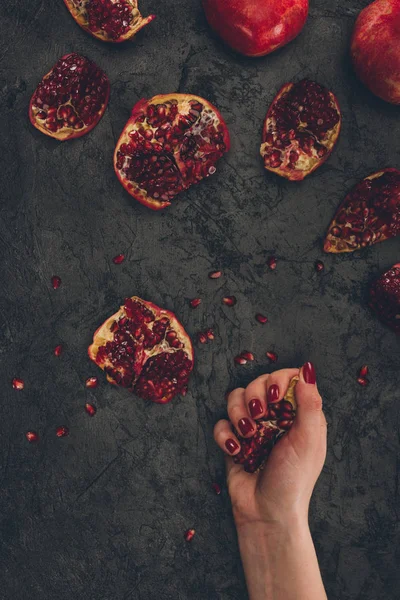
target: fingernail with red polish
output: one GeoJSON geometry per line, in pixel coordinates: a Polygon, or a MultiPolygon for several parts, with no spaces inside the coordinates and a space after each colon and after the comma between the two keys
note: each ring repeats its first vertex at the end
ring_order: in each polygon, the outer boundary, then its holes
{"type": "Polygon", "coordinates": [[[235,440],[231,438],[230,438],[225,442],[225,446],[229,453],[233,453],[238,450],[239,446],[235,440]]]}
{"type": "Polygon", "coordinates": [[[276,384],[272,384],[269,388],[267,394],[267,402],[269,403],[273,403],[278,401],[279,399],[279,386],[276,384]]]}
{"type": "Polygon", "coordinates": [[[253,432],[253,426],[249,419],[245,418],[243,418],[238,421],[238,426],[243,436],[245,436],[251,432],[252,430],[253,432]]]}
{"type": "Polygon", "coordinates": [[[303,372],[304,381],[308,384],[315,384],[316,382],[316,376],[315,369],[312,363],[310,362],[306,362],[303,366],[302,372],[303,372]]]}
{"type": "Polygon", "coordinates": [[[249,403],[249,410],[252,417],[252,418],[256,418],[258,416],[263,412],[263,408],[261,403],[259,399],[255,398],[256,399],[252,399],[249,403]]]}

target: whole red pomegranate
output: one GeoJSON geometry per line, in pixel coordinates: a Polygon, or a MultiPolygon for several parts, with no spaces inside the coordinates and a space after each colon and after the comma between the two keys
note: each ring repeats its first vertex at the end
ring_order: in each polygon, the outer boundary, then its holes
{"type": "Polygon", "coordinates": [[[340,253],[351,252],[377,243],[400,234],[400,170],[388,168],[368,176],[354,187],[343,201],[329,227],[324,246],[325,253],[340,253]]]}
{"type": "Polygon", "coordinates": [[[290,180],[297,181],[301,180],[314,171],[325,162],[331,153],[337,141],[341,126],[341,115],[337,100],[334,94],[318,83],[303,78],[300,82],[285,84],[274,99],[267,113],[264,124],[262,142],[260,152],[266,169],[290,180]]]}
{"type": "Polygon", "coordinates": [[[114,157],[114,168],[119,179],[129,194],[146,206],[154,210],[159,210],[169,206],[176,195],[216,171],[215,164],[222,155],[229,150],[230,140],[227,127],[220,113],[211,103],[197,96],[176,93],[156,96],[148,100],[143,99],[136,104],[116,146],[114,157]]]}
{"type": "Polygon", "coordinates": [[[382,322],[394,331],[398,335],[400,335],[400,262],[385,273],[376,281],[371,285],[370,292],[370,306],[376,313],[382,322]]]}
{"type": "Polygon", "coordinates": [[[309,0],[202,0],[206,16],[210,25],[223,40],[236,51],[247,56],[256,57],[268,54],[290,42],[299,35],[305,24],[308,14],[309,0]]]}
{"type": "Polygon", "coordinates": [[[133,38],[139,30],[140,30],[154,19],[156,15],[151,15],[144,19],[138,9],[138,4],[137,0],[64,0],[66,6],[77,23],[85,30],[95,37],[106,42],[120,43],[133,38]]]}
{"type": "Polygon", "coordinates": [[[189,376],[193,368],[193,348],[189,336],[174,314],[149,302],[134,296],[126,299],[119,311],[106,320],[104,324],[95,332],[92,345],[88,349],[89,356],[99,367],[105,371],[109,382],[128,389],[140,397],[158,403],[167,403],[177,394],[186,395],[189,376]]]}
{"type": "Polygon", "coordinates": [[[355,70],[359,78],[373,93],[389,103],[400,104],[400,0],[376,0],[359,13],[354,29],[351,42],[351,54],[355,70]]]}
{"type": "Polygon", "coordinates": [[[254,473],[263,467],[274,445],[292,426],[296,413],[297,406],[294,392],[296,384],[299,378],[295,377],[291,382],[284,399],[279,402],[268,404],[268,414],[264,416],[261,420],[256,420],[257,430],[253,437],[248,438],[244,438],[235,430],[236,435],[240,441],[241,449],[239,453],[233,457],[235,463],[243,464],[246,472],[254,473]]]}
{"type": "Polygon", "coordinates": [[[29,107],[29,116],[32,123],[38,130],[47,135],[62,141],[83,136],[96,126],[105,112],[108,102],[110,91],[110,85],[107,76],[96,64],[85,57],[75,53],[71,53],[62,57],[56,64],[49,73],[45,75],[32,96],[29,107]]]}

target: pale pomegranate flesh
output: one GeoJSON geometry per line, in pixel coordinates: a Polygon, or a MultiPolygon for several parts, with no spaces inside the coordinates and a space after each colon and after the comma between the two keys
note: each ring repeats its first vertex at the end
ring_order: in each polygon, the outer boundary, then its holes
{"type": "Polygon", "coordinates": [[[395,169],[386,169],[369,176],[356,185],[347,196],[339,208],[329,228],[324,245],[325,252],[332,253],[340,253],[351,252],[377,243],[400,234],[400,171],[395,169]]]}
{"type": "Polygon", "coordinates": [[[370,286],[370,306],[375,312],[383,323],[393,330],[398,335],[400,335],[400,263],[395,265],[370,286]]]}
{"type": "Polygon", "coordinates": [[[243,438],[236,430],[235,433],[240,442],[241,448],[239,453],[233,457],[235,463],[242,464],[245,471],[252,473],[256,472],[264,466],[274,446],[278,441],[291,427],[295,418],[297,406],[295,398],[295,387],[299,377],[295,377],[291,382],[284,399],[278,402],[268,404],[268,414],[256,421],[257,428],[255,434],[249,438],[243,438]]]}
{"type": "Polygon", "coordinates": [[[96,126],[102,117],[107,107],[110,91],[110,85],[107,76],[96,64],[80,54],[72,53],[62,57],[48,74],[44,76],[35,91],[31,99],[29,109],[29,116],[32,123],[38,130],[47,135],[62,141],[83,136],[96,126]]]}
{"type": "Polygon", "coordinates": [[[341,113],[334,94],[316,82],[305,79],[297,83],[289,83],[283,86],[273,101],[267,113],[264,124],[262,142],[260,151],[266,169],[290,180],[297,181],[301,180],[314,171],[325,162],[331,153],[337,141],[341,126],[341,113]]]}
{"type": "Polygon", "coordinates": [[[117,313],[111,316],[94,334],[93,342],[88,351],[90,357],[106,374],[109,382],[128,389],[140,397],[158,403],[167,403],[178,394],[185,395],[190,374],[193,368],[193,350],[190,338],[174,314],[151,303],[134,296],[125,300],[124,304],[117,313]]]}
{"type": "Polygon", "coordinates": [[[76,22],[85,30],[100,40],[107,42],[119,43],[133,38],[136,34],[140,30],[154,19],[155,15],[143,18],[138,8],[138,4],[137,0],[64,0],[67,7],[76,22]]]}
{"type": "Polygon", "coordinates": [[[125,190],[141,203],[154,210],[159,210],[169,206],[176,195],[214,173],[216,169],[215,165],[220,157],[229,150],[230,140],[227,126],[217,109],[207,101],[199,97],[185,94],[158,95],[149,100],[141,100],[136,104],[116,146],[114,157],[114,169],[125,190]]]}

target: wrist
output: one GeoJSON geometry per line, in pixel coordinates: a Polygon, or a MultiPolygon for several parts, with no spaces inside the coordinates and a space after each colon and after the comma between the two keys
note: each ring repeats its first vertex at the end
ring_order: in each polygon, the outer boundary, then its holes
{"type": "Polygon", "coordinates": [[[248,521],[240,519],[240,520],[235,519],[236,526],[239,539],[244,538],[254,539],[266,537],[270,538],[285,537],[290,534],[296,535],[309,534],[308,513],[291,513],[293,514],[283,516],[278,519],[263,519],[248,521]]]}

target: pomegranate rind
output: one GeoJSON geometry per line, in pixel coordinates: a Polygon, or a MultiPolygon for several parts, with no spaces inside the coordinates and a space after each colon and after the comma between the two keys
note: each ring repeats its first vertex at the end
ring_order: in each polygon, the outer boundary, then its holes
{"type": "MultiPolygon", "coordinates": [[[[161,210],[171,205],[171,201],[158,199],[151,196],[135,182],[126,178],[117,166],[118,154],[120,148],[122,144],[128,144],[130,140],[129,133],[133,130],[137,129],[138,119],[146,114],[146,110],[149,105],[155,105],[162,104],[176,99],[181,112],[183,107],[189,107],[191,101],[199,102],[206,108],[213,112],[218,123],[222,125],[223,129],[223,141],[225,148],[221,155],[229,151],[230,147],[230,135],[226,124],[221,114],[217,108],[205,99],[196,95],[175,93],[175,94],[156,95],[150,99],[143,99],[139,100],[132,110],[131,116],[124,128],[117,143],[114,154],[114,167],[116,175],[126,191],[143,205],[155,211],[161,210]]],[[[194,183],[188,183],[182,191],[189,188],[194,183]]],[[[176,148],[175,151],[170,153],[175,159],[177,155],[176,148]]]]}
{"type": "Polygon", "coordinates": [[[137,0],[127,0],[132,7],[132,9],[134,16],[134,21],[127,32],[116,39],[110,39],[106,32],[99,30],[93,31],[90,27],[84,8],[80,9],[77,7],[74,0],[64,0],[65,3],[70,13],[79,26],[94,37],[102,41],[110,43],[121,43],[131,39],[143,28],[155,19],[156,15],[153,14],[145,18],[143,17],[138,9],[138,4],[137,0]]]}
{"type": "MultiPolygon", "coordinates": [[[[320,167],[330,156],[336,144],[340,133],[342,120],[341,113],[338,101],[335,95],[329,90],[327,90],[330,98],[330,106],[336,110],[339,118],[338,123],[329,131],[323,139],[318,139],[318,143],[322,145],[326,150],[326,155],[319,157],[314,147],[312,150],[312,156],[310,156],[301,149],[296,139],[294,139],[291,145],[287,148],[281,165],[277,167],[273,167],[264,163],[264,168],[291,181],[300,181],[320,167]],[[296,151],[300,155],[295,168],[289,168],[289,155],[292,150],[296,151]],[[301,168],[297,169],[297,163],[301,168]]],[[[275,143],[271,143],[267,141],[267,136],[270,125],[274,124],[273,114],[276,103],[296,85],[293,81],[282,86],[269,107],[263,126],[262,143],[260,149],[260,153],[264,160],[267,149],[275,148],[275,143]]],[[[307,124],[302,122],[298,127],[299,131],[308,133],[307,124]]]]}
{"type": "MultiPolygon", "coordinates": [[[[366,177],[352,188],[338,208],[334,218],[330,224],[328,230],[324,243],[324,252],[333,254],[353,252],[360,249],[386,240],[394,236],[387,227],[379,230],[379,237],[377,237],[378,231],[374,231],[369,225],[364,228],[371,232],[371,239],[367,242],[357,242],[354,235],[350,235],[345,231],[348,227],[350,233],[351,227],[351,222],[340,223],[337,219],[344,209],[349,209],[354,207],[353,196],[357,189],[364,181],[377,179],[381,177],[386,173],[392,173],[398,176],[398,185],[400,191],[400,171],[393,168],[387,168],[366,177]],[[337,227],[341,233],[343,232],[347,235],[333,235],[332,230],[337,227]]],[[[399,196],[397,209],[400,216],[400,196],[399,196]]]]}
{"type": "MultiPolygon", "coordinates": [[[[173,330],[177,335],[178,340],[184,345],[179,349],[184,352],[191,363],[190,371],[193,371],[194,361],[194,349],[190,338],[183,326],[177,318],[175,314],[168,310],[159,307],[153,303],[142,299],[133,295],[130,299],[134,302],[138,302],[151,311],[152,311],[156,319],[164,317],[168,318],[170,322],[169,330],[173,330]]],[[[124,305],[122,305],[118,311],[110,317],[95,331],[92,344],[88,347],[88,357],[104,371],[108,365],[97,360],[98,351],[100,347],[105,346],[107,342],[112,342],[114,338],[112,327],[119,319],[127,316],[124,305]]],[[[146,351],[145,362],[137,365],[136,376],[129,389],[133,392],[135,386],[139,379],[140,375],[149,359],[163,353],[175,353],[174,349],[166,345],[160,350],[160,345],[154,347],[146,351]]],[[[153,399],[154,402],[164,404],[170,401],[172,397],[162,398],[153,399]]],[[[109,383],[114,385],[118,385],[116,381],[106,372],[106,377],[109,383]]]]}
{"type": "MultiPolygon", "coordinates": [[[[264,467],[273,447],[284,434],[290,429],[291,425],[284,429],[278,425],[280,419],[267,419],[263,418],[256,421],[257,429],[255,435],[250,438],[243,438],[236,430],[235,433],[241,445],[241,449],[239,453],[233,457],[234,462],[243,465],[246,472],[253,473],[257,472],[264,467]]],[[[300,377],[296,376],[291,381],[285,396],[281,402],[285,401],[291,404],[294,419],[296,414],[297,406],[295,395],[295,387],[300,377]]],[[[280,402],[275,405],[279,406],[280,402]]]]}
{"type": "MultiPolygon", "coordinates": [[[[97,116],[90,125],[84,125],[84,127],[78,130],[71,127],[63,127],[55,132],[50,131],[36,116],[41,109],[35,104],[35,99],[37,88],[31,98],[29,106],[29,118],[33,126],[42,133],[59,141],[64,141],[79,138],[89,133],[100,121],[103,116],[108,105],[110,94],[110,82],[105,72],[101,69],[92,61],[85,56],[74,53],[70,53],[61,57],[48,73],[43,77],[41,81],[44,81],[50,77],[56,65],[61,61],[66,59],[74,54],[92,64],[101,72],[105,82],[106,82],[106,94],[100,110],[97,115],[97,116]]],[[[74,105],[70,102],[62,104],[62,106],[74,105]]]]}
{"type": "Polygon", "coordinates": [[[385,325],[391,329],[398,335],[400,335],[400,263],[396,263],[393,267],[383,274],[375,281],[371,285],[370,290],[369,307],[376,313],[378,317],[385,325]]]}

